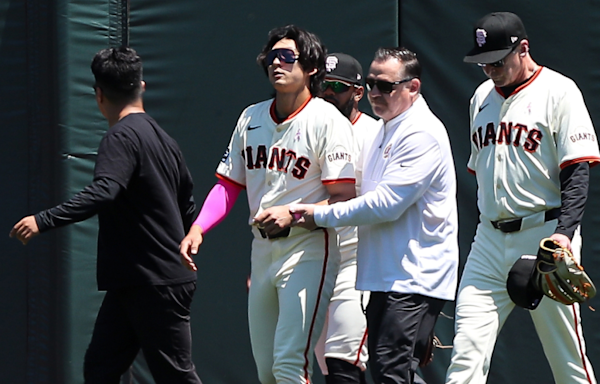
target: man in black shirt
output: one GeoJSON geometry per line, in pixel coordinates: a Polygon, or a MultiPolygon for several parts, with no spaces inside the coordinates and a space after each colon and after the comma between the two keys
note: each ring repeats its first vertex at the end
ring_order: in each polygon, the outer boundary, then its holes
{"type": "Polygon", "coordinates": [[[91,342],[85,356],[84,375],[86,383],[119,383],[120,377],[130,366],[140,349],[144,354],[156,383],[201,383],[191,358],[190,308],[196,284],[196,274],[181,265],[178,246],[195,217],[195,205],[192,194],[193,183],[182,154],[176,142],[144,111],[142,97],[146,85],[142,80],[142,61],[133,49],[123,47],[103,49],[95,55],[91,67],[96,81],[94,86],[98,107],[109,123],[109,129],[100,144],[92,183],[68,201],[55,207],[24,218],[15,225],[9,234],[25,244],[40,232],[84,220],[98,213],[99,223],[97,264],[98,290],[105,290],[106,294],[97,318],[91,342]]]}

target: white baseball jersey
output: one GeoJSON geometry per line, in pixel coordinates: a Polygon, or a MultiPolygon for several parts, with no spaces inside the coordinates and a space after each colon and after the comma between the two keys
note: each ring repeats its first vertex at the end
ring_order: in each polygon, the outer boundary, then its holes
{"type": "Polygon", "coordinates": [[[276,102],[272,99],[250,106],[242,112],[232,137],[227,151],[217,169],[217,175],[246,188],[250,211],[250,224],[255,215],[268,207],[299,202],[314,203],[324,200],[329,197],[325,184],[340,182],[355,182],[353,136],[350,122],[331,104],[319,98],[311,98],[297,111],[278,125],[274,110],[276,102]]]}
{"type": "Polygon", "coordinates": [[[595,162],[600,161],[597,139],[591,120],[580,91],[572,80],[548,68],[540,67],[533,77],[505,99],[490,79],[479,86],[471,101],[471,156],[468,163],[468,169],[476,174],[478,183],[478,204],[481,214],[489,220],[495,220],[519,217],[561,206],[561,199],[559,174],[561,169],[571,164],[584,161],[595,162]]]}
{"type": "MultiPolygon", "coordinates": [[[[467,168],[476,174],[478,185],[478,205],[482,215],[462,276],[457,297],[455,323],[456,332],[451,362],[447,373],[446,384],[456,384],[469,382],[486,383],[489,371],[490,361],[497,336],[515,305],[509,298],[506,288],[506,279],[513,264],[524,254],[537,255],[540,239],[551,236],[556,229],[557,220],[544,221],[542,212],[562,205],[559,174],[561,169],[574,163],[586,161],[597,163],[600,158],[595,132],[581,94],[575,83],[566,77],[548,68],[540,67],[528,81],[505,97],[490,79],[479,86],[471,100],[471,155],[467,168]],[[489,221],[517,217],[532,224],[518,231],[505,233],[493,227],[489,221]]],[[[586,355],[578,303],[568,307],[545,297],[535,311],[529,311],[556,383],[596,383],[592,366],[586,355]]],[[[577,229],[571,242],[574,257],[580,262],[581,237],[577,229]]]]}
{"type": "MultiPolygon", "coordinates": [[[[380,124],[373,118],[366,114],[360,112],[352,123],[352,127],[356,146],[355,151],[358,159],[355,164],[356,170],[356,180],[357,196],[360,192],[360,187],[362,175],[362,150],[365,142],[373,138],[380,128],[380,124]]],[[[342,264],[351,261],[356,264],[356,245],[358,241],[358,234],[357,227],[353,226],[341,227],[337,229],[340,239],[340,250],[342,258],[341,261],[342,264]]]]}
{"type": "MultiPolygon", "coordinates": [[[[358,237],[357,226],[348,226],[336,228],[340,241],[340,249],[341,257],[340,270],[336,278],[334,291],[330,302],[327,321],[315,350],[317,361],[324,375],[328,374],[325,358],[334,358],[347,361],[365,371],[368,355],[366,344],[366,318],[362,311],[368,301],[368,292],[363,294],[355,289],[356,279],[356,260],[358,237]]],[[[359,159],[356,165],[356,179],[357,195],[360,190],[360,162],[363,146],[379,132],[380,124],[374,119],[360,111],[352,123],[357,154],[359,159]]]]}
{"type": "MultiPolygon", "coordinates": [[[[293,228],[289,236],[272,240],[262,238],[253,226],[254,238],[251,259],[251,281],[248,310],[249,326],[252,348],[260,381],[265,384],[289,382],[309,383],[312,369],[312,353],[323,326],[339,268],[340,257],[336,232],[332,229],[308,231],[298,227],[293,228]]],[[[217,175],[246,188],[250,212],[250,223],[255,215],[268,207],[298,202],[315,203],[328,198],[327,183],[354,182],[354,140],[350,122],[331,104],[319,98],[311,98],[284,121],[280,122],[275,115],[275,100],[269,100],[246,108],[241,114],[226,153],[217,169],[217,175]]]]}

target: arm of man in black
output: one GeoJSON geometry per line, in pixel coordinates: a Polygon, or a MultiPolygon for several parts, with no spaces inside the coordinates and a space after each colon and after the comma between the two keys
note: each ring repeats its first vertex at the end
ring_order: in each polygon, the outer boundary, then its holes
{"type": "Polygon", "coordinates": [[[581,163],[572,164],[561,170],[560,174],[561,190],[561,212],[555,232],[566,236],[571,240],[574,233],[581,221],[583,215],[588,193],[589,181],[589,162],[579,162],[581,163]]]}
{"type": "Polygon", "coordinates": [[[184,227],[185,233],[189,231],[196,217],[196,206],[193,195],[193,183],[191,175],[187,167],[184,159],[182,157],[180,167],[180,172],[182,180],[178,196],[178,202],[184,227]]]}
{"type": "Polygon", "coordinates": [[[64,226],[72,223],[82,221],[95,215],[101,208],[115,199],[121,191],[122,187],[115,181],[108,178],[99,178],[69,200],[55,207],[39,212],[34,216],[40,232],[53,228],[64,226]]]}

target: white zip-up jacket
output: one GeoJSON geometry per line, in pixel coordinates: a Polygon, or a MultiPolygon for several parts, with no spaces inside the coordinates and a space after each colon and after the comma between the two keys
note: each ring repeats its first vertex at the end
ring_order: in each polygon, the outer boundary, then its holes
{"type": "Polygon", "coordinates": [[[383,125],[370,146],[365,146],[361,195],[348,201],[326,206],[315,206],[314,216],[317,226],[333,227],[359,225],[359,237],[357,261],[358,267],[356,288],[360,290],[418,294],[446,300],[454,300],[457,285],[458,251],[458,226],[456,196],[456,176],[450,144],[446,130],[441,121],[432,113],[424,99],[421,95],[408,110],[383,125]]]}

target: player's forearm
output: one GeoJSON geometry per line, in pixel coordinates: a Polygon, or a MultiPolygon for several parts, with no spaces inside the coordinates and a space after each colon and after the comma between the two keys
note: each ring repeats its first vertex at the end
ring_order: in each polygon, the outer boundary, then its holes
{"type": "Polygon", "coordinates": [[[204,234],[213,228],[223,220],[228,215],[236,201],[242,188],[222,180],[219,180],[211,190],[208,195],[197,218],[193,224],[199,226],[204,234]]]}
{"type": "Polygon", "coordinates": [[[116,182],[110,179],[105,178],[96,180],[68,201],[47,210],[39,212],[34,217],[41,233],[49,229],[63,226],[84,220],[93,216],[104,206],[108,203],[112,202],[120,192],[122,187],[116,182]]]}
{"type": "Polygon", "coordinates": [[[380,185],[374,190],[353,199],[328,206],[315,207],[314,213],[315,223],[320,226],[329,227],[368,225],[397,220],[414,201],[410,196],[420,196],[422,188],[420,184],[405,186],[397,186],[393,188],[388,185],[380,185]]]}
{"type": "Polygon", "coordinates": [[[586,161],[568,166],[560,172],[561,190],[561,213],[558,219],[557,227],[555,232],[563,234],[572,240],[574,232],[580,224],[583,215],[588,193],[589,181],[589,165],[586,161]]]}

